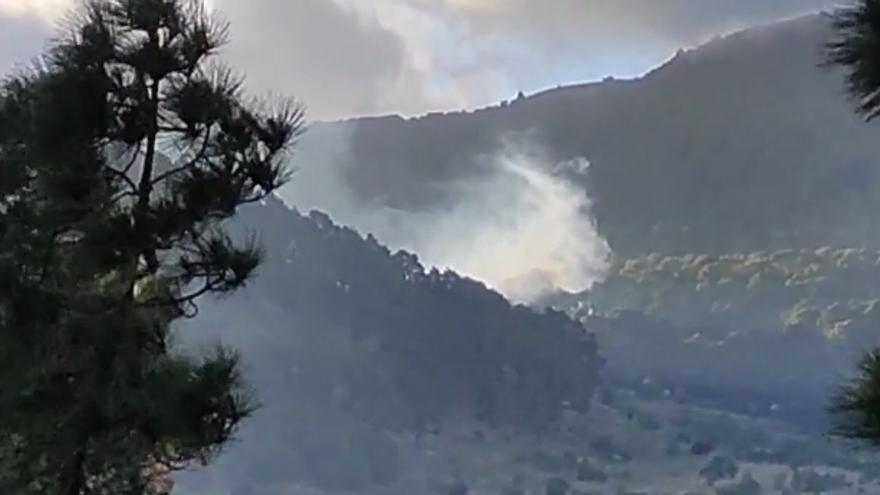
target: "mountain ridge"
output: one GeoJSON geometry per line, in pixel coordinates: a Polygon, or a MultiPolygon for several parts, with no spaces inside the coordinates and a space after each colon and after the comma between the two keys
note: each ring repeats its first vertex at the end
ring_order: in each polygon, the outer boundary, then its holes
{"type": "MultiPolygon", "coordinates": [[[[657,65],[638,75],[621,77],[609,74],[603,78],[558,83],[554,86],[548,86],[528,93],[522,92],[522,99],[526,100],[572,92],[580,92],[600,89],[604,86],[616,84],[638,82],[665,70],[681,58],[695,53],[706,52],[717,46],[722,46],[730,42],[736,42],[739,38],[756,34],[765,34],[799,24],[812,24],[822,21],[827,13],[819,12],[798,15],[786,19],[740,28],[725,34],[719,34],[694,46],[680,48],[657,65]]],[[[390,120],[415,121],[440,115],[472,114],[499,108],[499,103],[467,108],[453,108],[434,110],[408,115],[395,112],[388,112],[362,116],[346,117],[328,120],[318,120],[312,123],[314,127],[332,126],[356,122],[364,122],[390,120]]],[[[515,97],[507,100],[501,100],[502,104],[516,101],[515,97]]]]}
{"type": "MultiPolygon", "coordinates": [[[[628,257],[656,251],[667,253],[740,251],[880,243],[876,223],[869,213],[879,208],[880,175],[869,164],[879,151],[874,126],[866,125],[853,113],[840,72],[821,67],[823,45],[832,36],[825,18],[815,15],[735,33],[682,53],[640,79],[599,82],[547,91],[509,104],[475,111],[428,115],[409,119],[393,116],[316,126],[295,163],[307,170],[313,164],[335,168],[358,209],[387,208],[413,212],[434,212],[456,204],[454,183],[479,179],[490,173],[477,157],[497,152],[501,142],[512,134],[546,151],[548,164],[583,157],[592,164],[587,178],[572,178],[589,195],[598,229],[616,252],[628,257]]],[[[318,200],[313,204],[347,223],[344,212],[318,200]]],[[[307,180],[284,193],[295,204],[298,192],[310,187],[307,180]]]]}

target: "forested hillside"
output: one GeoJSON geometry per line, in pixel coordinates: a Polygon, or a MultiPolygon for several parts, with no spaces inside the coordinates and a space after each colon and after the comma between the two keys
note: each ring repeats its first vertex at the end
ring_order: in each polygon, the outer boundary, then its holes
{"type": "MultiPolygon", "coordinates": [[[[423,343],[443,357],[415,383],[432,383],[428,410],[460,427],[467,416],[491,425],[517,425],[512,438],[489,434],[479,454],[471,452],[475,440],[453,442],[441,434],[417,453],[458,451],[458,463],[494,462],[471,476],[482,480],[517,472],[517,443],[526,431],[552,424],[531,489],[547,481],[546,469],[588,491],[591,483],[692,488],[701,484],[695,473],[712,472],[711,455],[751,464],[730,490],[751,490],[754,476],[765,487],[847,493],[857,484],[870,485],[875,468],[852,451],[819,440],[829,429],[827,409],[831,395],[864,350],[876,344],[880,233],[874,216],[880,209],[880,178],[873,164],[879,150],[875,127],[853,115],[840,72],[821,66],[823,45],[830,35],[825,17],[813,16],[734,34],[681,53],[643,78],[558,88],[477,111],[429,115],[411,120],[393,116],[314,125],[295,164],[302,173],[285,193],[286,199],[326,209],[331,217],[357,220],[362,213],[410,212],[425,218],[456,207],[462,185],[497,173],[486,159],[512,138],[540,150],[545,166],[583,158],[590,164],[581,170],[552,169],[589,196],[589,212],[614,254],[605,278],[583,294],[554,294],[539,302],[570,314],[595,336],[604,364],[602,399],[586,418],[596,423],[566,441],[555,423],[527,420],[555,416],[555,406],[539,413],[533,404],[519,403],[504,384],[513,376],[505,362],[533,363],[543,401],[572,403],[568,393],[595,382],[595,351],[562,351],[568,340],[545,337],[571,325],[555,314],[538,317],[453,274],[425,270],[409,255],[389,253],[374,240],[332,226],[324,215],[284,218],[291,226],[268,244],[310,249],[318,262],[301,264],[284,249],[272,253],[278,260],[258,284],[273,314],[295,313],[300,328],[336,328],[340,339],[303,333],[321,370],[365,369],[376,351],[390,365],[360,376],[356,386],[345,376],[320,388],[337,394],[321,403],[345,404],[348,424],[371,424],[370,408],[409,400],[405,391],[372,401],[356,397],[356,390],[395,389],[399,371],[426,369],[423,343]],[[547,330],[531,342],[516,320],[547,330]],[[355,364],[324,359],[326,342],[334,342],[327,355],[359,357],[355,364]],[[515,330],[503,346],[491,337],[503,325],[515,330]],[[435,388],[447,380],[471,384],[466,391],[435,388]],[[319,298],[297,287],[306,280],[329,296],[319,298]],[[382,287],[391,300],[372,299],[369,287],[382,287]],[[570,368],[579,355],[589,355],[590,368],[570,368]],[[411,330],[404,332],[388,329],[387,317],[411,330]],[[825,470],[829,466],[861,472],[863,477],[825,470]],[[661,445],[656,452],[638,446],[661,445]]],[[[418,407],[409,406],[379,415],[383,428],[439,431],[418,407]]],[[[399,233],[391,221],[371,224],[380,240],[399,233]]],[[[523,481],[494,479],[479,494],[512,483],[520,491],[523,481]]],[[[466,478],[467,471],[458,464],[444,473],[466,478]]],[[[455,484],[428,491],[456,493],[455,484]]]]}
{"type": "Polygon", "coordinates": [[[557,297],[552,303],[570,310],[596,332],[609,361],[609,375],[632,385],[649,377],[657,387],[675,389],[689,398],[707,400],[726,409],[787,418],[827,428],[827,401],[836,385],[850,372],[857,357],[880,343],[877,332],[880,292],[876,282],[880,269],[880,253],[863,249],[791,250],[720,255],[649,256],[616,261],[610,277],[582,295],[557,297]]]}
{"type": "MultiPolygon", "coordinates": [[[[545,153],[547,166],[581,156],[590,162],[585,174],[554,170],[583,189],[600,234],[608,240],[615,259],[605,280],[584,295],[549,300],[558,307],[585,317],[584,303],[596,310],[592,320],[584,320],[598,335],[608,357],[610,374],[634,383],[649,375],[706,396],[746,398],[744,408],[764,411],[787,402],[789,416],[824,421],[827,396],[864,349],[877,343],[873,333],[877,297],[875,257],[880,241],[876,212],[880,210],[880,179],[875,164],[880,148],[877,124],[866,124],[852,109],[840,71],[823,65],[823,47],[831,37],[827,17],[816,15],[744,31],[680,53],[643,78],[558,88],[473,112],[435,114],[413,119],[390,117],[321,125],[314,128],[297,163],[304,167],[303,181],[288,191],[291,199],[308,188],[311,167],[333,168],[343,180],[342,196],[353,196],[344,209],[327,200],[330,215],[346,217],[346,209],[434,212],[455,207],[459,183],[494,173],[481,157],[493,153],[508,135],[525,136],[545,153]]],[[[395,226],[376,228],[380,240],[395,226]]]]}
{"type": "MultiPolygon", "coordinates": [[[[259,234],[268,250],[265,267],[244,296],[203,306],[199,319],[181,330],[182,346],[208,349],[218,337],[242,350],[245,373],[262,408],[238,434],[239,440],[211,468],[178,478],[179,494],[202,495],[223,491],[234,495],[339,494],[382,494],[539,493],[561,485],[590,494],[613,485],[636,494],[649,487],[663,487],[667,494],[717,483],[720,490],[755,484],[844,493],[856,486],[873,490],[880,472],[875,463],[805,427],[805,411],[815,420],[824,405],[817,392],[831,373],[829,355],[840,359],[839,345],[818,327],[764,328],[757,323],[774,317],[775,306],[758,307],[751,333],[724,326],[731,316],[746,313],[747,300],[781,297],[785,286],[796,286],[805,294],[821,294],[822,283],[852,269],[866,285],[877,255],[862,251],[791,252],[752,256],[645,258],[616,263],[608,281],[585,294],[556,296],[552,302],[571,313],[581,324],[556,311],[539,312],[511,304],[479,283],[451,273],[424,269],[413,254],[393,253],[371,237],[337,225],[322,213],[301,214],[272,199],[244,211],[234,226],[240,235],[259,234]],[[705,298],[685,309],[674,305],[694,295],[705,298]],[[728,314],[711,327],[703,324],[714,315],[728,314]],[[753,298],[744,295],[749,284],[758,292],[753,298]]],[[[838,279],[856,295],[863,289],[838,279]]]]}
{"type": "Polygon", "coordinates": [[[189,345],[203,345],[218,337],[242,350],[248,377],[264,407],[242,433],[243,441],[225,459],[227,468],[216,470],[222,486],[238,486],[236,494],[267,493],[300,484],[330,489],[360,489],[392,483],[402,474],[400,449],[420,444],[425,438],[470,422],[532,436],[557,428],[563,411],[587,413],[598,378],[600,360],[592,334],[560,312],[537,312],[522,306],[515,307],[481,284],[450,272],[426,271],[413,254],[391,252],[373,239],[337,225],[321,212],[304,216],[273,199],[242,213],[238,226],[242,234],[258,232],[267,249],[267,262],[245,298],[228,300],[203,308],[202,315],[184,334],[197,336],[189,345]]]}
{"type": "Polygon", "coordinates": [[[424,269],[411,253],[392,253],[373,238],[335,224],[323,213],[300,214],[274,199],[244,211],[235,226],[240,235],[258,233],[267,247],[267,264],[245,296],[202,307],[200,319],[181,333],[188,347],[205,347],[219,337],[242,351],[247,376],[262,407],[214,467],[179,478],[180,494],[201,495],[224,489],[235,495],[358,493],[382,494],[537,493],[563,484],[588,493],[612,486],[636,490],[661,486],[666,494],[716,484],[719,490],[759,486],[836,493],[875,489],[880,471],[871,458],[825,438],[827,394],[853,362],[854,348],[871,338],[870,328],[879,292],[871,288],[880,252],[826,249],[711,256],[650,256],[616,261],[607,280],[584,294],[559,294],[545,301],[569,312],[580,324],[561,314],[513,306],[481,284],[449,272],[424,269]]]}
{"type": "Polygon", "coordinates": [[[873,214],[880,208],[880,178],[870,163],[879,150],[874,128],[851,114],[839,73],[819,66],[821,45],[829,34],[823,18],[808,17],[723,38],[679,55],[642,79],[560,88],[484,110],[407,119],[392,117],[315,125],[307,136],[287,198],[329,210],[304,216],[274,200],[246,212],[237,227],[258,232],[268,248],[268,262],[246,297],[205,308],[200,325],[241,349],[263,408],[219,467],[183,487],[233,486],[235,494],[285,493],[284,489],[459,494],[465,481],[485,483],[477,493],[540,491],[553,480],[600,486],[610,483],[693,488],[728,457],[751,467],[733,473],[733,490],[759,485],[844,492],[857,484],[873,488],[874,464],[819,438],[828,429],[827,400],[865,347],[876,344],[880,243],[873,214]],[[481,284],[452,273],[426,269],[413,254],[391,252],[372,236],[335,225],[330,217],[353,218],[351,211],[431,213],[454,207],[460,184],[496,173],[482,160],[513,132],[548,154],[547,165],[584,157],[591,164],[584,171],[552,170],[584,189],[599,230],[615,254],[605,279],[583,294],[555,294],[541,301],[576,318],[514,306],[481,284]],[[604,362],[601,405],[587,409],[598,379],[604,362]],[[250,332],[223,332],[224,325],[250,332]]]}
{"type": "MultiPolygon", "coordinates": [[[[589,193],[599,230],[619,255],[749,252],[755,250],[880,244],[875,214],[880,206],[880,177],[872,162],[880,150],[877,125],[867,125],[851,111],[842,77],[833,68],[821,67],[822,47],[830,35],[825,17],[812,16],[719,38],[699,48],[680,52],[666,64],[642,78],[560,88],[474,112],[434,114],[414,119],[391,117],[314,126],[297,163],[306,172],[312,167],[336,167],[354,196],[357,208],[439,212],[455,203],[456,184],[493,173],[479,157],[495,152],[505,135],[528,132],[529,140],[547,152],[550,164],[582,156],[591,162],[588,175],[570,177],[589,193]]],[[[292,189],[306,191],[315,184],[293,182],[292,189]]],[[[320,205],[336,216],[330,196],[320,205]]]]}

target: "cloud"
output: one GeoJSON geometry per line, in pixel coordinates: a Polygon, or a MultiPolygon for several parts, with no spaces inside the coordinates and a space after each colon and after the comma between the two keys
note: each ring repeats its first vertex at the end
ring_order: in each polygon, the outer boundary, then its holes
{"type": "Polygon", "coordinates": [[[5,76],[17,68],[27,64],[39,54],[45,45],[51,31],[46,22],[37,17],[28,15],[15,15],[7,14],[0,8],[0,77],[5,76]]]}
{"type": "MultiPolygon", "coordinates": [[[[527,92],[567,82],[600,79],[606,75],[633,76],[654,67],[680,47],[694,45],[718,33],[833,6],[837,0],[468,0],[213,0],[208,2],[232,22],[233,41],[226,53],[230,61],[249,76],[249,86],[259,92],[269,91],[294,96],[306,103],[312,119],[329,119],[360,115],[392,113],[417,114],[428,111],[488,105],[522,90],[527,92]]],[[[11,61],[31,57],[48,34],[44,23],[63,13],[75,0],[0,0],[0,68],[8,67],[11,61]]]]}
{"type": "MultiPolygon", "coordinates": [[[[478,37],[499,35],[536,41],[540,44],[555,44],[587,39],[622,39],[635,36],[641,37],[640,42],[664,40],[682,44],[694,44],[709,36],[724,31],[831,7],[840,2],[827,0],[662,0],[616,0],[612,2],[604,0],[547,0],[539,4],[529,0],[442,0],[429,2],[424,0],[406,0],[413,5],[431,9],[435,17],[442,17],[466,27],[472,36],[478,37]]],[[[399,5],[401,0],[392,0],[399,5]]]]}
{"type": "Polygon", "coordinates": [[[262,92],[269,91],[295,97],[307,104],[311,118],[328,118],[378,113],[396,109],[405,112],[416,112],[424,102],[420,90],[421,81],[411,69],[403,40],[395,33],[386,29],[367,16],[330,0],[263,1],[216,0],[215,4],[222,14],[232,22],[232,41],[223,55],[247,75],[250,89],[262,92]]]}
{"type": "Polygon", "coordinates": [[[56,18],[60,14],[65,12],[71,5],[71,0],[0,0],[0,16],[15,17],[35,17],[50,22],[56,18]]]}
{"type": "Polygon", "coordinates": [[[531,0],[376,0],[372,2],[341,0],[375,16],[378,22],[404,39],[409,50],[432,77],[431,82],[449,82],[444,89],[454,93],[464,106],[486,105],[520,90],[530,91],[568,82],[600,79],[608,75],[629,76],[641,74],[657,65],[679,48],[697,45],[714,35],[834,6],[839,2],[832,0],[549,0],[538,2],[531,0]]]}

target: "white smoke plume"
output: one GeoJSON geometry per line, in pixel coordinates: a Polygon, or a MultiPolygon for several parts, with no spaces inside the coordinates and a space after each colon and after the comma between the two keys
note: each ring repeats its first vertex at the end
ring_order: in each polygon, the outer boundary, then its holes
{"type": "Polygon", "coordinates": [[[303,210],[316,208],[327,212],[337,221],[375,235],[379,240],[395,249],[404,249],[418,254],[426,265],[450,269],[483,282],[496,289],[515,302],[531,302],[552,290],[580,291],[588,288],[606,273],[610,251],[608,244],[598,233],[590,212],[590,203],[583,189],[572,182],[570,177],[585,174],[590,164],[585,158],[555,165],[547,163],[539,147],[529,143],[527,138],[513,138],[505,141],[494,154],[480,158],[491,172],[481,178],[443,185],[446,195],[454,199],[431,211],[409,212],[388,208],[368,209],[355,203],[348,188],[329,160],[310,168],[300,169],[285,194],[287,201],[303,210]]]}

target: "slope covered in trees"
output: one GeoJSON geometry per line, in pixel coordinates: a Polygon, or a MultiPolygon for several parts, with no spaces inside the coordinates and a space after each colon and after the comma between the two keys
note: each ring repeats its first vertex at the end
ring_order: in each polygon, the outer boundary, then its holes
{"type": "Polygon", "coordinates": [[[718,487],[739,486],[752,472],[764,488],[783,478],[782,485],[796,486],[807,474],[840,486],[827,493],[845,493],[858,483],[873,490],[876,464],[799,426],[793,419],[815,419],[827,404],[817,391],[837,378],[834,372],[852,369],[842,345],[818,327],[784,329],[776,323],[779,314],[799,304],[801,298],[846,284],[857,307],[880,254],[853,250],[823,250],[728,256],[646,257],[615,263],[613,276],[589,293],[559,296],[553,303],[576,316],[580,324],[554,312],[541,313],[513,305],[475,281],[422,267],[412,254],[391,252],[371,237],[337,225],[322,213],[301,214],[272,199],[244,211],[233,227],[241,235],[257,232],[267,249],[267,262],[245,295],[204,307],[199,319],[179,334],[192,337],[187,346],[208,349],[216,336],[242,350],[245,373],[262,406],[240,432],[239,441],[210,469],[180,478],[177,488],[185,495],[205,495],[223,490],[235,495],[354,493],[461,493],[540,492],[564,482],[580,492],[625,485],[633,490],[661,487],[668,494],[702,487],[699,471],[721,455],[741,465],[740,479],[718,481],[718,487]],[[727,325],[748,313],[748,301],[765,300],[750,325],[727,325]],[[702,310],[723,299],[728,309],[702,310]],[[847,283],[845,274],[855,271],[862,277],[847,283]],[[689,297],[703,297],[692,305],[680,305],[689,297]],[[786,296],[786,287],[797,287],[798,295],[786,296]],[[705,335],[694,343],[695,328],[705,335]],[[750,281],[757,294],[746,292],[750,281]]]}
{"type": "MultiPolygon", "coordinates": [[[[866,285],[880,255],[864,251],[824,250],[729,256],[646,257],[618,263],[608,282],[585,294],[558,296],[557,306],[570,310],[583,324],[576,324],[558,312],[540,313],[514,306],[476,282],[452,274],[425,270],[411,254],[391,252],[370,237],[336,225],[321,212],[303,216],[273,199],[242,212],[239,232],[258,231],[267,250],[267,264],[245,296],[204,307],[198,323],[180,335],[220,337],[242,350],[245,372],[263,406],[241,431],[240,440],[210,470],[186,476],[177,484],[182,495],[205,495],[223,490],[239,495],[354,493],[369,494],[538,493],[563,484],[587,493],[617,486],[639,491],[658,489],[667,494],[709,489],[699,472],[720,455],[742,467],[735,479],[717,481],[718,489],[746,485],[752,474],[763,487],[808,485],[832,493],[849,493],[857,486],[875,490],[878,469],[873,461],[800,426],[825,409],[821,383],[834,384],[834,369],[848,371],[852,364],[835,340],[818,326],[782,328],[775,320],[800,300],[782,294],[792,286],[822,305],[822,290],[844,283],[846,270],[859,271],[866,285]],[[748,300],[767,299],[750,325],[727,325],[748,313],[748,300]],[[704,298],[683,309],[674,304],[693,296],[704,298]],[[727,310],[710,311],[713,301],[725,301],[727,310]],[[704,333],[702,339],[691,339],[697,328],[704,333]],[[758,293],[748,296],[750,280],[758,293]]],[[[848,290],[858,302],[864,289],[854,280],[848,290]]],[[[190,346],[210,345],[210,339],[186,342],[190,346]]]]}
{"type": "Polygon", "coordinates": [[[637,384],[647,377],[754,410],[787,412],[792,417],[825,418],[827,399],[861,353],[872,345],[877,300],[875,254],[880,244],[876,212],[880,210],[880,180],[875,163],[880,148],[877,123],[866,124],[846,96],[846,81],[839,68],[823,67],[825,45],[833,36],[827,17],[810,16],[718,38],[698,48],[680,52],[666,64],[641,78],[554,89],[487,109],[406,119],[395,116],[319,125],[306,141],[298,165],[336,167],[357,208],[433,212],[454,207],[459,182],[492,174],[481,157],[495,152],[506,135],[524,133],[549,156],[548,165],[583,156],[591,163],[586,173],[568,177],[588,194],[599,231],[620,260],[605,281],[587,294],[552,301],[559,307],[587,317],[579,303],[594,305],[596,313],[584,322],[596,332],[608,360],[609,375],[637,384]]]}
{"type": "Polygon", "coordinates": [[[730,410],[785,417],[796,421],[817,421],[820,426],[827,429],[826,409],[835,386],[850,373],[859,355],[880,343],[876,331],[880,318],[880,293],[876,281],[880,272],[880,252],[863,249],[837,249],[827,248],[710,255],[665,256],[658,254],[616,261],[608,278],[586,293],[551,298],[550,303],[575,313],[596,334],[608,359],[609,378],[630,384],[639,383],[649,377],[659,389],[670,388],[692,398],[708,399],[730,410]]]}
{"type": "Polygon", "coordinates": [[[549,164],[583,156],[592,164],[586,177],[573,177],[590,195],[599,230],[619,255],[630,256],[659,252],[677,254],[692,252],[721,253],[841,245],[880,245],[875,213],[880,207],[880,177],[873,164],[879,150],[876,125],[866,125],[853,111],[846,97],[843,76],[835,69],[822,67],[822,48],[832,34],[824,17],[810,16],[717,39],[704,46],[678,54],[666,64],[642,78],[630,81],[610,81],[552,90],[497,107],[470,112],[431,115],[413,119],[387,117],[316,126],[307,140],[298,167],[336,165],[360,208],[393,208],[411,211],[439,211],[455,202],[456,183],[492,173],[478,157],[496,151],[504,135],[524,132],[550,155],[549,164]]]}
{"type": "MultiPolygon", "coordinates": [[[[271,429],[252,432],[266,445],[225,464],[226,479],[251,480],[256,472],[276,487],[295,480],[327,489],[355,490],[395,484],[404,453],[442,457],[449,479],[398,493],[469,494],[468,475],[489,478],[503,471],[514,479],[483,485],[473,493],[587,493],[615,482],[618,494],[652,468],[651,492],[689,493],[697,473],[714,493],[761,493],[766,486],[782,493],[875,491],[876,469],[869,460],[791,425],[821,424],[830,393],[863,349],[876,345],[878,252],[874,221],[878,182],[870,160],[877,153],[874,137],[847,109],[839,73],[818,68],[828,31],[822,19],[806,18],[717,40],[697,50],[678,54],[669,64],[639,80],[560,89],[470,114],[364,120],[319,127],[304,160],[320,165],[334,160],[360,206],[420,212],[444,207],[455,201],[455,183],[490,173],[478,157],[493,151],[505,134],[525,132],[552,156],[548,164],[581,156],[591,160],[588,176],[570,177],[592,195],[600,229],[620,257],[607,279],[586,293],[549,298],[595,333],[608,358],[610,382],[585,424],[565,414],[585,410],[572,375],[594,377],[595,368],[569,365],[595,363],[592,338],[561,339],[553,330],[534,340],[505,314],[521,314],[533,329],[544,324],[474,284],[451,274],[427,273],[412,256],[391,253],[318,214],[286,220],[297,235],[272,240],[274,257],[296,270],[274,267],[268,292],[257,296],[266,313],[257,328],[271,328],[290,311],[294,323],[333,331],[281,339],[271,330],[251,342],[256,371],[275,396],[307,398],[307,405],[282,400],[265,411],[271,429]],[[467,459],[480,467],[467,470],[454,452],[488,439],[482,457],[467,459]],[[450,443],[443,432],[476,420],[471,442],[450,443]],[[538,449],[517,458],[504,448],[525,439],[538,449]],[[317,300],[288,276],[300,273],[317,290],[317,300]],[[816,248],[828,245],[871,245],[858,249],[816,248]],[[327,151],[348,144],[350,157],[327,151]],[[370,298],[373,287],[393,298],[370,298]],[[675,469],[692,470],[690,480],[675,469]]],[[[235,492],[254,493],[264,490],[244,483],[235,492]]],[[[266,221],[277,211],[270,208],[253,220],[266,221]]],[[[568,328],[564,318],[552,313],[549,318],[568,328]]],[[[242,315],[220,313],[224,322],[242,315]]]]}
{"type": "Polygon", "coordinates": [[[264,406],[242,433],[242,443],[227,456],[218,472],[224,486],[240,486],[240,493],[262,493],[253,486],[288,486],[299,483],[333,489],[354,489],[393,482],[400,474],[400,447],[417,445],[426,438],[467,421],[533,436],[554,429],[564,411],[587,411],[598,377],[600,363],[594,338],[581,325],[559,312],[537,313],[523,306],[511,306],[504,298],[480,284],[450,272],[426,271],[413,254],[391,252],[373,239],[336,225],[321,212],[303,216],[273,199],[243,212],[238,226],[242,234],[258,232],[267,250],[267,262],[245,298],[228,300],[205,309],[189,335],[213,335],[242,350],[246,373],[264,406]],[[244,326],[249,332],[234,331],[244,326]]]}

